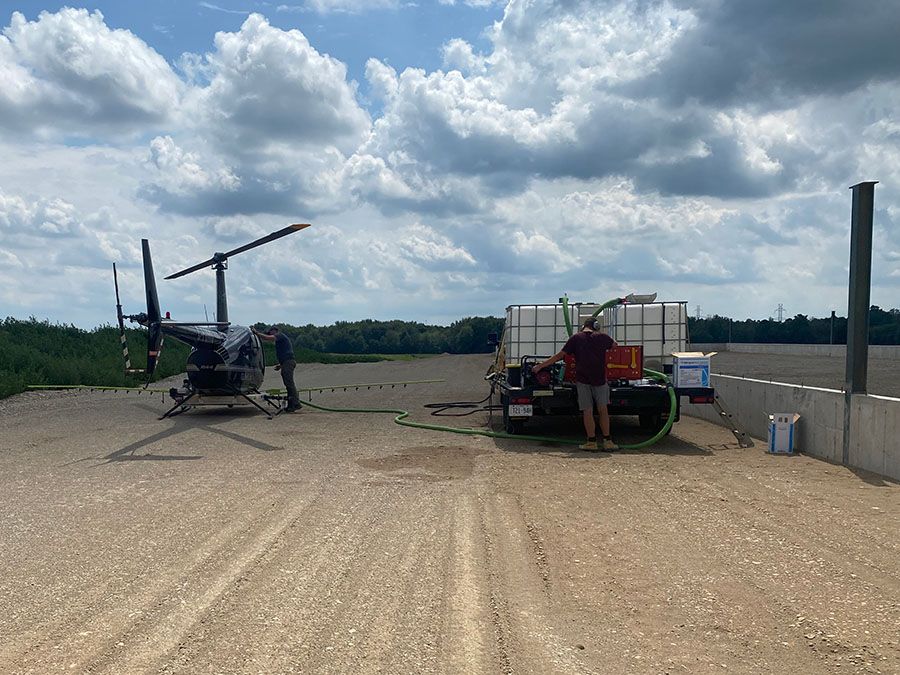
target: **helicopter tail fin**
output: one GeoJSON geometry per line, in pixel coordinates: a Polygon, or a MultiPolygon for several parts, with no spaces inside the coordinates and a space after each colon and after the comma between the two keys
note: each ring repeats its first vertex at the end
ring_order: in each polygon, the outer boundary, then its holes
{"type": "Polygon", "coordinates": [[[156,367],[161,351],[163,339],[160,308],[148,239],[142,239],[142,251],[148,322],[148,344],[146,372],[149,379],[156,367]]]}

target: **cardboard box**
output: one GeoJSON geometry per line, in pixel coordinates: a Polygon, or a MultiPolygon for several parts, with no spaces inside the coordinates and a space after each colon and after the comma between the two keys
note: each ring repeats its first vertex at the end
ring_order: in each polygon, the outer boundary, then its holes
{"type": "Polygon", "coordinates": [[[769,415],[768,452],[775,454],[794,454],[795,425],[800,417],[798,413],[777,413],[769,415]]]}
{"type": "Polygon", "coordinates": [[[710,387],[710,359],[716,352],[705,354],[701,352],[673,352],[673,385],[678,388],[710,387]]]}

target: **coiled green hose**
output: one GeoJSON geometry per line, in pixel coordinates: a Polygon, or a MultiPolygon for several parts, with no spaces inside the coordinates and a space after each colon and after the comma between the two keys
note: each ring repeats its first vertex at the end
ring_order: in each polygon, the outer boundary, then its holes
{"type": "MultiPolygon", "coordinates": [[[[480,429],[468,428],[461,428],[432,424],[416,422],[406,419],[410,413],[401,409],[379,408],[340,408],[325,406],[305,401],[301,405],[327,412],[342,413],[360,413],[393,414],[395,423],[402,426],[444,432],[515,440],[545,442],[566,445],[580,445],[583,441],[563,438],[521,434],[511,434],[480,429]]],[[[673,424],[677,402],[674,390],[669,384],[668,390],[670,398],[670,413],[666,423],[656,435],[645,441],[636,444],[620,445],[621,449],[635,450],[645,448],[657,442],[667,433],[673,424]]],[[[653,371],[645,371],[653,377],[658,376],[664,378],[668,384],[668,379],[664,374],[653,371]]]]}

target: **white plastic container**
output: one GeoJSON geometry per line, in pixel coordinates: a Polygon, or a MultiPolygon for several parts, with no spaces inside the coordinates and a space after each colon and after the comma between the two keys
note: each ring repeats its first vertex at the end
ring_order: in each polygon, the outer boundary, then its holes
{"type": "MultiPolygon", "coordinates": [[[[659,369],[665,364],[674,364],[673,353],[686,351],[688,341],[687,318],[687,302],[661,302],[644,304],[620,305],[604,310],[601,316],[601,328],[607,333],[620,345],[639,345],[643,347],[645,365],[650,368],[659,369]]],[[[582,315],[590,316],[597,306],[582,305],[581,310],[582,315]]]]}
{"type": "MultiPolygon", "coordinates": [[[[537,356],[548,357],[558,352],[569,338],[566,326],[564,310],[561,304],[553,305],[510,305],[506,311],[506,322],[504,330],[504,341],[507,362],[518,362],[523,356],[537,356]]],[[[576,305],[569,305],[569,316],[574,328],[578,321],[578,310],[576,305]]]]}
{"type": "MultiPolygon", "coordinates": [[[[607,333],[620,345],[639,345],[643,347],[645,366],[661,371],[663,364],[673,364],[672,353],[686,350],[688,341],[686,301],[642,304],[621,305],[604,310],[599,316],[600,329],[607,333]]],[[[507,362],[518,362],[523,356],[537,356],[548,357],[558,352],[568,339],[562,303],[539,305],[512,305],[507,307],[504,340],[507,362]]],[[[568,308],[573,331],[579,330],[584,320],[593,315],[600,305],[593,303],[572,303],[568,308]]]]}

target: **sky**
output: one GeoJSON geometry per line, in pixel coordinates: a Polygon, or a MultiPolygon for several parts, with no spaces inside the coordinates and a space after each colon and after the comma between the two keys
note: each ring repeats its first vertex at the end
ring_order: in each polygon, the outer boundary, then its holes
{"type": "Polygon", "coordinates": [[[469,315],[502,315],[509,304],[554,302],[565,292],[572,301],[599,302],[634,291],[689,302],[690,312],[765,319],[782,303],[787,316],[846,314],[852,184],[876,179],[872,304],[900,308],[900,91],[900,3],[853,4],[840,0],[285,0],[285,4],[252,0],[63,3],[0,0],[0,315],[92,327],[116,320],[111,265],[116,261],[125,312],[143,310],[140,238],[150,239],[162,307],[181,320],[201,320],[215,311],[214,273],[208,269],[168,282],[161,278],[294,222],[313,223],[300,233],[231,258],[227,278],[231,321],[329,324],[337,320],[400,319],[445,324],[469,315]]]}

